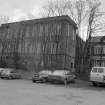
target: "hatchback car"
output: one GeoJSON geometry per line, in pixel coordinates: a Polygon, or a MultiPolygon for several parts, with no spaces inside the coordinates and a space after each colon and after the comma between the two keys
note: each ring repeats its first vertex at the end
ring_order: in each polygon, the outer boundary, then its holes
{"type": "Polygon", "coordinates": [[[16,70],[12,69],[6,69],[2,71],[1,76],[2,79],[20,79],[21,77],[20,72],[19,74],[16,70]]]}
{"type": "Polygon", "coordinates": [[[35,82],[47,82],[48,80],[48,74],[49,76],[52,72],[49,70],[42,70],[42,71],[35,73],[33,77],[32,76],[32,81],[35,82]]]}
{"type": "Polygon", "coordinates": [[[74,74],[67,70],[55,70],[52,74],[48,76],[48,80],[53,83],[57,83],[60,82],[65,84],[71,82],[75,82],[75,80],[76,76],[74,74]]]}

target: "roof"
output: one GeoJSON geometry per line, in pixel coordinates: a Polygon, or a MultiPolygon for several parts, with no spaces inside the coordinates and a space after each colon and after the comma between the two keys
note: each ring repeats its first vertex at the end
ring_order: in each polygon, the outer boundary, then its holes
{"type": "Polygon", "coordinates": [[[104,36],[94,36],[96,37],[91,37],[91,42],[100,42],[101,40],[104,36]]]}
{"type": "Polygon", "coordinates": [[[27,23],[25,24],[30,23],[42,23],[52,21],[65,20],[66,20],[70,23],[76,28],[77,28],[77,26],[75,22],[67,15],[64,15],[60,16],[50,17],[44,18],[34,19],[30,20],[26,20],[18,22],[14,22],[5,24],[2,24],[3,26],[11,24],[20,24],[20,23],[24,24],[27,23]]]}

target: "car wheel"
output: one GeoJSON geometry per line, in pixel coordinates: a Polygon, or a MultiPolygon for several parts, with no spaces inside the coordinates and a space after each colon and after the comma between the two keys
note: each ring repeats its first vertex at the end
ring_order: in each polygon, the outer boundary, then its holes
{"type": "Polygon", "coordinates": [[[9,79],[13,79],[10,75],[8,78],[9,79]]]}
{"type": "Polygon", "coordinates": [[[31,81],[34,83],[37,81],[33,80],[31,81]]]}
{"type": "Polygon", "coordinates": [[[52,84],[56,83],[54,81],[50,81],[51,85],[52,84]]]}
{"type": "Polygon", "coordinates": [[[93,82],[93,86],[97,86],[97,83],[93,82]]]}
{"type": "Polygon", "coordinates": [[[75,80],[72,80],[72,83],[75,83],[75,80]]]}
{"type": "Polygon", "coordinates": [[[43,83],[47,82],[47,81],[44,77],[42,80],[43,83]]]}
{"type": "Polygon", "coordinates": [[[1,77],[1,79],[4,79],[4,77],[1,77]]]}

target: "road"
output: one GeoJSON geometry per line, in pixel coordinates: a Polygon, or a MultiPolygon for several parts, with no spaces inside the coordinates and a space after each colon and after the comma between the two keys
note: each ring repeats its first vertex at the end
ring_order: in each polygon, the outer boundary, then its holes
{"type": "Polygon", "coordinates": [[[84,82],[77,81],[77,83],[68,85],[67,87],[63,85],[48,84],[34,83],[33,84],[31,80],[4,80],[0,79],[0,105],[105,105],[105,87],[93,87],[91,84],[84,82]]]}

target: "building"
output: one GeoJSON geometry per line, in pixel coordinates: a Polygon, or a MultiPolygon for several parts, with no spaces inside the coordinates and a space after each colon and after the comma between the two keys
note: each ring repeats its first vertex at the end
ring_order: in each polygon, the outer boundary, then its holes
{"type": "Polygon", "coordinates": [[[92,37],[91,40],[91,44],[90,57],[90,65],[91,67],[96,66],[105,66],[105,36],[95,36],[97,37],[92,37]]]}
{"type": "Polygon", "coordinates": [[[24,68],[30,70],[49,69],[74,69],[75,58],[75,54],[76,36],[76,29],[77,29],[76,25],[74,21],[69,18],[71,17],[65,16],[56,16],[58,17],[53,17],[38,19],[24,21],[5,24],[3,24],[0,28],[0,59],[2,63],[1,66],[14,67],[14,66],[18,68],[24,68]]]}

